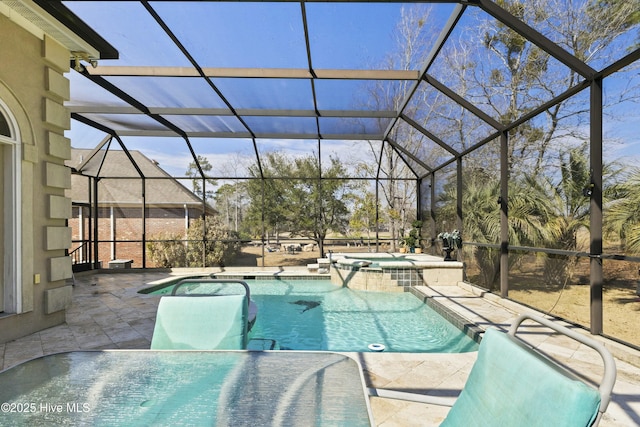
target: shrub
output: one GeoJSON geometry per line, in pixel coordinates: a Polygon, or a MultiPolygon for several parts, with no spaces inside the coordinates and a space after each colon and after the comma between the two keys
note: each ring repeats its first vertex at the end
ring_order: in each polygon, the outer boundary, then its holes
{"type": "Polygon", "coordinates": [[[198,267],[223,266],[231,264],[240,252],[241,246],[238,233],[224,228],[222,222],[213,217],[207,217],[203,230],[203,219],[192,220],[185,239],[177,234],[166,233],[155,236],[147,246],[151,260],[159,267],[169,268],[176,267],[198,267]]]}
{"type": "Polygon", "coordinates": [[[204,232],[205,239],[203,239],[203,220],[199,219],[192,222],[187,233],[187,237],[189,248],[187,252],[187,259],[189,267],[198,267],[203,266],[203,245],[206,252],[206,257],[204,261],[204,267],[214,266],[216,265],[223,266],[231,264],[240,252],[241,246],[238,233],[232,230],[226,229],[221,221],[214,217],[207,217],[205,224],[206,231],[204,232]]]}
{"type": "Polygon", "coordinates": [[[148,253],[150,258],[155,265],[162,268],[183,267],[187,267],[187,245],[182,236],[174,233],[161,233],[154,237],[152,242],[147,243],[148,253]]]}

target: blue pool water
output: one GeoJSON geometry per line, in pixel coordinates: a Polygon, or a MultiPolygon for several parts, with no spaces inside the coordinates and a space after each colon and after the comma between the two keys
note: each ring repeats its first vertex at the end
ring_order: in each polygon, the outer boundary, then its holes
{"type": "Polygon", "coordinates": [[[442,352],[457,353],[477,350],[477,343],[432,309],[410,293],[394,293],[359,291],[331,284],[328,280],[280,280],[245,280],[250,286],[252,299],[258,307],[258,318],[248,338],[259,338],[276,339],[281,349],[302,350],[354,351],[365,352],[370,351],[368,347],[371,343],[384,344],[386,352],[442,352]]]}

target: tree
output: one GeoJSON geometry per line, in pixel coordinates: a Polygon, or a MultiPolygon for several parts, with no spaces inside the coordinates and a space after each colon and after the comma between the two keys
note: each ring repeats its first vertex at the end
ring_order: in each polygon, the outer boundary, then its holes
{"type": "MultiPolygon", "coordinates": [[[[589,199],[582,194],[590,181],[587,158],[584,154],[583,141],[588,140],[587,129],[589,103],[581,93],[548,108],[545,113],[509,131],[507,152],[509,185],[509,239],[511,246],[521,242],[555,249],[572,250],[576,248],[576,234],[588,221],[589,199]],[[537,223],[540,228],[538,233],[516,233],[512,224],[529,227],[537,223]],[[520,217],[523,212],[529,212],[530,218],[520,217]],[[536,206],[527,201],[526,197],[536,201],[536,206]]],[[[551,57],[537,46],[502,24],[478,12],[476,26],[470,25],[461,36],[449,41],[430,73],[441,78],[446,85],[501,122],[509,123],[577,84],[583,77],[551,57]],[[483,40],[485,49],[472,49],[475,40],[483,40]]],[[[500,0],[498,4],[519,19],[538,30],[581,60],[589,64],[609,64],[620,54],[609,47],[638,22],[639,1],[591,0],[576,2],[561,0],[545,0],[534,2],[500,0]]],[[[471,241],[494,243],[500,232],[498,207],[495,201],[499,195],[497,174],[489,177],[496,185],[478,181],[477,170],[464,169],[463,185],[464,236],[471,241]]],[[[498,159],[501,145],[489,142],[484,150],[478,150],[466,156],[465,161],[472,169],[487,164],[487,159],[498,159]]],[[[497,278],[497,254],[487,254],[479,261],[488,264],[481,267],[487,285],[497,278]]],[[[434,115],[433,120],[424,125],[438,135],[449,134],[452,142],[456,127],[434,115]]],[[[607,96],[608,105],[638,99],[638,87],[628,85],[614,96],[607,96]]],[[[564,276],[567,264],[548,261],[546,268],[547,278],[564,276]]],[[[446,216],[455,219],[455,194],[450,186],[448,192],[440,197],[451,211],[446,216]]],[[[466,149],[465,133],[460,133],[457,144],[466,149]]],[[[438,108],[431,104],[428,111],[438,108]]]]}
{"type": "Polygon", "coordinates": [[[256,165],[248,166],[249,175],[257,179],[248,180],[246,189],[250,203],[247,212],[247,220],[254,235],[261,235],[269,244],[271,234],[278,239],[280,231],[287,227],[287,193],[289,189],[289,179],[295,176],[290,159],[280,152],[267,152],[262,156],[261,169],[256,165]],[[264,230],[267,235],[262,235],[264,230]]]}
{"type": "Polygon", "coordinates": [[[350,183],[342,179],[346,174],[344,165],[336,157],[331,157],[327,168],[321,172],[319,158],[315,155],[297,158],[290,158],[279,152],[270,152],[262,156],[262,176],[257,166],[250,167],[250,173],[254,176],[264,178],[260,180],[253,180],[248,183],[248,195],[251,200],[248,215],[254,222],[262,217],[266,228],[274,230],[277,236],[280,231],[286,231],[291,236],[302,236],[313,240],[318,244],[321,254],[324,254],[324,241],[329,231],[345,232],[348,221],[348,213],[347,205],[350,195],[350,183]]]}
{"type": "Polygon", "coordinates": [[[353,194],[353,212],[349,222],[349,228],[354,232],[362,234],[363,232],[367,237],[367,243],[370,248],[371,234],[372,230],[375,230],[376,224],[377,211],[375,195],[370,192],[365,190],[363,194],[353,194]]]}
{"type": "Polygon", "coordinates": [[[203,219],[197,219],[191,223],[187,233],[188,246],[187,255],[187,262],[189,267],[202,267],[219,266],[223,267],[232,263],[240,252],[241,248],[240,235],[236,232],[226,228],[219,218],[207,216],[203,219]]]}
{"type": "MultiPolygon", "coordinates": [[[[412,207],[416,205],[416,177],[411,171],[403,159],[399,157],[396,151],[387,144],[382,149],[382,155],[377,154],[381,161],[379,168],[376,172],[371,164],[362,164],[357,167],[363,176],[375,176],[377,172],[383,179],[377,180],[380,197],[379,223],[386,224],[391,236],[392,250],[396,249],[396,243],[411,220],[416,219],[416,214],[412,207]]],[[[375,145],[370,143],[369,149],[375,154],[375,145]]]]}
{"type": "Polygon", "coordinates": [[[300,177],[290,189],[289,210],[288,221],[291,227],[290,233],[311,239],[318,244],[321,256],[324,256],[324,242],[329,231],[346,232],[349,214],[347,203],[351,196],[349,182],[342,179],[346,174],[345,168],[337,157],[330,157],[330,166],[321,172],[318,158],[314,155],[296,159],[295,164],[296,175],[300,177]]]}
{"type": "MultiPolygon", "coordinates": [[[[379,167],[374,170],[372,165],[360,164],[358,168],[368,176],[378,176],[385,179],[377,180],[382,202],[381,220],[386,223],[391,233],[392,250],[396,249],[396,243],[406,227],[418,215],[410,208],[416,204],[416,172],[426,173],[423,167],[418,165],[389,142],[380,145],[369,141],[369,148],[373,157],[380,159],[379,167]]],[[[401,18],[393,33],[394,41],[399,48],[386,58],[381,67],[396,70],[405,70],[418,69],[437,35],[427,23],[431,20],[432,7],[423,5],[401,8],[401,18]]],[[[402,81],[390,86],[384,82],[377,82],[367,85],[365,89],[369,95],[368,100],[373,103],[365,107],[375,110],[386,110],[399,111],[411,88],[411,81],[402,81]]],[[[437,153],[423,148],[431,146],[426,136],[411,126],[395,126],[390,135],[395,144],[401,144],[404,150],[428,163],[437,157],[437,153]]],[[[389,123],[387,119],[379,119],[378,125],[381,133],[385,131],[389,123]]],[[[408,106],[405,113],[411,116],[415,108],[408,106]]]]}
{"type": "Polygon", "coordinates": [[[187,267],[187,248],[183,236],[175,233],[160,233],[157,235],[153,236],[153,240],[147,243],[147,247],[150,259],[156,267],[165,268],[170,268],[187,267]]]}
{"type": "MultiPolygon", "coordinates": [[[[529,196],[533,195],[545,209],[547,213],[546,220],[539,225],[543,230],[543,239],[538,243],[547,248],[574,251],[587,249],[579,247],[578,236],[580,232],[588,229],[590,213],[590,167],[587,154],[587,148],[586,143],[580,147],[576,147],[560,154],[560,173],[556,176],[526,177],[526,186],[522,188],[529,196]]],[[[557,256],[547,255],[545,259],[544,272],[545,282],[552,284],[563,284],[573,276],[571,267],[577,263],[577,258],[566,256],[557,256]]],[[[616,199],[620,198],[624,193],[621,188],[614,184],[620,172],[618,165],[610,162],[603,165],[603,202],[605,206],[617,205],[616,199]]]]}
{"type": "MultiPolygon", "coordinates": [[[[548,214],[545,219],[540,225],[544,232],[543,239],[538,243],[546,248],[573,251],[578,249],[578,233],[589,228],[589,208],[588,185],[590,179],[588,161],[581,148],[575,148],[561,155],[560,177],[557,181],[547,176],[537,177],[530,176],[525,178],[527,186],[523,190],[535,195],[548,214]]],[[[544,269],[543,276],[545,283],[553,285],[562,285],[572,276],[572,267],[577,262],[577,258],[565,256],[546,255],[544,261],[544,269]]]]}
{"type": "Polygon", "coordinates": [[[226,184],[222,185],[216,190],[215,195],[216,208],[220,214],[224,216],[224,220],[227,228],[239,232],[246,208],[244,201],[246,198],[246,189],[244,183],[235,181],[231,184],[226,184]]]}
{"type": "MultiPolygon", "coordinates": [[[[478,24],[467,26],[459,37],[450,39],[430,73],[441,79],[450,88],[501,122],[509,123],[579,83],[583,77],[547,54],[534,44],[499,22],[478,11],[474,11],[478,24]],[[484,49],[474,48],[478,40],[484,40],[484,49]]],[[[620,55],[615,43],[623,43],[625,33],[636,24],[640,1],[597,0],[573,1],[566,0],[516,1],[501,0],[497,3],[513,15],[545,35],[580,60],[595,67],[612,63],[620,55]]],[[[509,132],[508,155],[509,175],[516,173],[539,176],[549,169],[554,173],[559,165],[559,154],[570,149],[574,142],[589,139],[586,134],[589,104],[582,95],[571,97],[549,108],[543,114],[509,132]]],[[[640,92],[637,86],[622,89],[614,96],[606,96],[608,107],[638,98],[640,92]]],[[[456,128],[450,122],[434,118],[426,127],[438,135],[449,134],[453,145],[456,128]]],[[[457,143],[463,149],[468,148],[468,132],[459,134],[457,143]]],[[[614,114],[609,119],[616,119],[614,109],[604,108],[614,114]]]]}
{"type": "MultiPolygon", "coordinates": [[[[592,0],[587,3],[585,12],[589,17],[589,25],[585,30],[584,37],[588,39],[594,35],[606,35],[605,39],[595,40],[591,44],[606,42],[610,43],[611,39],[636,26],[640,23],[640,2],[637,0],[592,0]]],[[[635,45],[629,46],[628,50],[632,50],[639,47],[640,39],[640,33],[638,33],[635,45]]]]}
{"type": "MultiPolygon", "coordinates": [[[[213,187],[217,184],[215,179],[203,179],[200,173],[197,165],[195,161],[189,163],[185,176],[193,178],[192,183],[193,193],[204,199],[210,199],[214,195],[213,187]],[[206,195],[203,191],[204,184],[205,182],[207,186],[206,195]]],[[[199,155],[197,157],[197,162],[200,166],[200,168],[204,174],[212,170],[212,166],[206,157],[199,155]]]]}

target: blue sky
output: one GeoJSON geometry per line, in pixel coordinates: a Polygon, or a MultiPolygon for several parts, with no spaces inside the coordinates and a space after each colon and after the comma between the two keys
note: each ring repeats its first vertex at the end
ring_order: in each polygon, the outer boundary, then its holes
{"type": "MultiPolygon", "coordinates": [[[[150,2],[154,8],[203,67],[307,68],[306,47],[304,43],[300,3],[259,3],[191,2],[188,9],[174,2],[150,2]]],[[[310,3],[306,5],[313,64],[314,68],[359,68],[381,63],[387,53],[395,48],[391,34],[400,17],[401,3],[382,4],[372,3],[363,8],[361,3],[310,3]]],[[[65,4],[120,51],[120,60],[110,61],[110,65],[190,66],[187,61],[138,2],[111,2],[108,8],[95,8],[92,2],[65,2],[65,4]]],[[[433,5],[440,23],[444,21],[453,9],[453,5],[433,5]]]]}
{"type": "MultiPolygon", "coordinates": [[[[169,2],[150,2],[203,67],[225,67],[308,68],[304,42],[300,3],[241,3],[207,2],[188,3],[199,10],[196,15],[186,15],[182,6],[169,2]]],[[[400,17],[401,4],[353,3],[307,3],[307,11],[313,67],[318,69],[386,67],[385,58],[396,48],[393,32],[400,17]]],[[[189,62],[159,28],[139,2],[109,2],[109,8],[94,9],[91,2],[72,2],[64,3],[119,50],[121,59],[114,61],[101,61],[101,65],[191,66],[189,62]]],[[[240,84],[232,79],[218,79],[217,83],[223,91],[237,97],[232,101],[246,108],[288,108],[311,109],[310,98],[301,94],[310,91],[308,80],[287,83],[275,81],[245,81],[243,94],[234,90],[240,84]],[[284,106],[279,101],[282,94],[295,103],[284,106]]],[[[149,79],[134,82],[129,89],[149,89],[140,99],[147,105],[154,106],[154,96],[160,93],[176,105],[213,108],[224,106],[221,100],[208,91],[208,96],[200,96],[207,88],[195,80],[187,83],[165,78],[149,79]]],[[[611,157],[624,157],[631,162],[637,161],[639,152],[638,125],[640,118],[638,105],[627,103],[608,110],[618,121],[605,121],[605,137],[615,138],[619,143],[609,144],[606,154],[611,157]]],[[[180,139],[158,140],[124,138],[131,149],[140,149],[159,162],[171,174],[182,175],[191,156],[180,139]]],[[[359,104],[353,99],[358,96],[358,82],[344,83],[329,80],[317,82],[319,108],[338,109],[352,102],[351,109],[359,104]]],[[[237,152],[250,157],[254,155],[252,143],[246,140],[222,140],[215,143],[193,140],[197,152],[211,157],[213,163],[224,165],[237,159],[237,152]]],[[[74,122],[68,135],[74,147],[93,147],[103,138],[103,133],[74,122]]],[[[316,147],[316,141],[260,141],[260,149],[271,147],[286,150],[294,155],[309,153],[316,147]]],[[[370,161],[369,153],[353,149],[354,143],[332,141],[324,154],[335,153],[347,159],[370,161]]],[[[90,102],[93,96],[102,99],[105,94],[95,92],[82,77],[72,72],[72,93],[80,94],[90,102]]],[[[608,96],[614,97],[621,86],[630,82],[640,86],[637,70],[621,78],[610,79],[606,87],[608,96]]],[[[453,9],[453,5],[433,5],[437,26],[425,25],[424,30],[437,32],[453,9]]],[[[111,78],[119,84],[124,84],[125,78],[111,78]]],[[[111,96],[113,104],[118,105],[123,102],[111,96]]]]}

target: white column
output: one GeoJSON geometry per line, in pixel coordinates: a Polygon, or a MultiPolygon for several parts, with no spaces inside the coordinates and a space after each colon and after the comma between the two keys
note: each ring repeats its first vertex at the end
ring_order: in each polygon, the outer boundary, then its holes
{"type": "Polygon", "coordinates": [[[112,260],[116,259],[116,243],[115,245],[116,228],[114,210],[113,206],[111,206],[110,209],[110,229],[111,251],[111,258],[112,260]]]}

